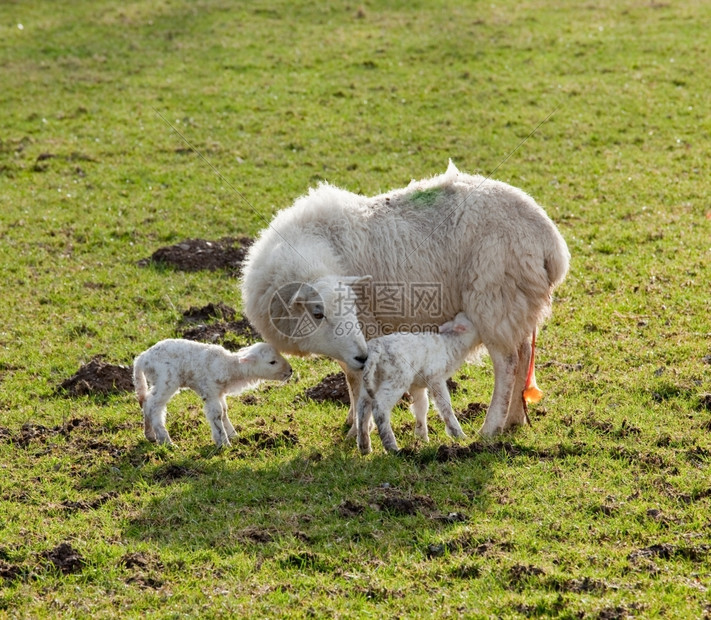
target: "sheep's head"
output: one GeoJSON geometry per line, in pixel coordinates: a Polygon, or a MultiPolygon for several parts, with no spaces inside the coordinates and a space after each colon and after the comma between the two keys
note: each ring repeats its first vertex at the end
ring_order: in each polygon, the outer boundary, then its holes
{"type": "Polygon", "coordinates": [[[371,277],[358,277],[326,276],[308,283],[296,282],[281,286],[272,297],[269,310],[270,322],[281,338],[289,342],[286,350],[326,355],[343,362],[356,371],[362,369],[367,357],[367,349],[357,312],[357,295],[353,287],[367,280],[371,277]]]}

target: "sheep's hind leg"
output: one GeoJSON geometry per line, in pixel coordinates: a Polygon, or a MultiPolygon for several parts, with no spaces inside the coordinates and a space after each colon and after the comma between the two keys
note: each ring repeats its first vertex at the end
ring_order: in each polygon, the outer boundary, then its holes
{"type": "Polygon", "coordinates": [[[223,412],[222,405],[219,398],[212,398],[205,401],[205,414],[212,430],[212,438],[217,447],[227,447],[231,445],[227,433],[223,424],[222,418],[223,412]]]}
{"type": "MultiPolygon", "coordinates": [[[[350,403],[346,424],[350,426],[349,430],[346,436],[347,440],[355,439],[358,432],[356,425],[356,417],[357,413],[356,406],[361,387],[361,377],[360,373],[355,373],[349,370],[348,366],[344,363],[338,362],[345,374],[350,403]]],[[[372,417],[370,417],[368,423],[368,432],[370,433],[375,427],[373,423],[372,417]]]]}
{"type": "Polygon", "coordinates": [[[166,427],[166,405],[173,393],[166,390],[155,389],[144,405],[145,409],[144,422],[144,430],[148,439],[151,436],[155,437],[155,441],[160,444],[173,445],[173,444],[166,427]],[[150,425],[150,430],[147,429],[150,425]]]}
{"type": "Polygon", "coordinates": [[[508,430],[518,426],[526,425],[528,422],[528,417],[524,405],[523,396],[523,392],[526,386],[526,381],[531,353],[531,342],[527,337],[519,346],[518,352],[519,354],[518,362],[515,373],[515,380],[508,413],[504,425],[504,430],[508,430]]]}
{"type": "Polygon", "coordinates": [[[427,388],[411,388],[410,393],[413,399],[410,409],[415,419],[415,436],[426,442],[429,442],[428,433],[427,417],[429,406],[427,388]]]}
{"type": "Polygon", "coordinates": [[[144,434],[146,439],[151,442],[156,442],[157,440],[156,433],[153,427],[149,413],[149,406],[152,399],[152,395],[149,391],[143,403],[142,408],[143,417],[144,423],[144,434]]]}
{"type": "Polygon", "coordinates": [[[516,376],[516,372],[518,364],[518,351],[508,352],[502,352],[493,347],[488,347],[489,353],[493,363],[495,383],[491,402],[488,408],[484,423],[480,431],[483,436],[492,436],[501,432],[505,429],[506,420],[511,402],[516,376]]]}
{"type": "Polygon", "coordinates": [[[236,432],[228,416],[228,409],[226,399],[227,398],[223,395],[220,400],[221,405],[222,409],[222,414],[221,418],[227,437],[231,439],[236,436],[236,432]]]}
{"type": "Polygon", "coordinates": [[[431,393],[441,419],[444,421],[446,433],[450,437],[457,439],[465,438],[466,436],[457,419],[452,408],[450,395],[445,380],[434,383],[431,387],[431,393]]]}

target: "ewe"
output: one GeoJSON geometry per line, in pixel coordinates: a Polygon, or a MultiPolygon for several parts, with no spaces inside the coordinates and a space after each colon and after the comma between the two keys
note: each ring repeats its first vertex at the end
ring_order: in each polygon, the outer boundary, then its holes
{"type": "Polygon", "coordinates": [[[193,389],[204,401],[204,411],[212,430],[212,438],[218,447],[231,445],[229,439],[236,435],[235,430],[227,414],[226,395],[234,395],[264,380],[286,380],[291,376],[292,370],[288,362],[269,344],[259,343],[232,353],[220,346],[179,339],[168,339],[159,342],[135,358],[133,369],[136,394],[143,411],[145,436],[150,441],[173,445],[165,425],[167,403],[180,388],[193,389]]]}
{"type": "Polygon", "coordinates": [[[463,362],[477,337],[475,326],[460,312],[454,320],[441,325],[438,333],[408,334],[392,334],[368,341],[368,358],[364,367],[356,409],[357,443],[362,454],[371,452],[370,429],[371,412],[386,451],[396,452],[398,448],[390,423],[390,412],[405,391],[409,391],[413,399],[411,410],[416,420],[415,435],[428,442],[427,414],[429,405],[428,390],[445,425],[447,435],[454,438],[465,438],[464,434],[453,412],[446,381],[463,362]]]}
{"type": "Polygon", "coordinates": [[[463,175],[451,164],[444,175],[411,183],[408,187],[368,198],[323,184],[297,200],[292,206],[279,212],[250,248],[243,269],[242,292],[246,316],[264,338],[282,352],[305,355],[315,353],[339,359],[348,379],[351,404],[348,420],[352,424],[366,339],[407,329],[414,333],[463,311],[475,326],[477,335],[469,353],[484,345],[492,358],[495,376],[493,395],[481,432],[489,436],[527,422],[523,394],[530,366],[532,336],[538,324],[549,314],[553,289],[562,282],[568,270],[569,254],[565,241],[543,209],[520,189],[480,176],[463,175]],[[383,304],[384,294],[394,291],[393,304],[383,304]],[[370,285],[361,276],[373,276],[370,285]]]}

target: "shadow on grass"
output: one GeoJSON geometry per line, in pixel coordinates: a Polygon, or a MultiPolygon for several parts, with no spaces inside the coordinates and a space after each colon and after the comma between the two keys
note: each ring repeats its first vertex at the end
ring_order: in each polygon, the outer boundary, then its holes
{"type": "MultiPolygon", "coordinates": [[[[406,449],[395,455],[382,453],[363,458],[357,455],[354,444],[344,441],[332,446],[328,453],[299,448],[293,437],[277,435],[273,437],[253,437],[253,441],[235,442],[231,449],[218,451],[211,447],[187,454],[141,442],[127,452],[89,472],[81,484],[86,488],[122,493],[136,489],[147,498],[139,512],[131,517],[125,532],[130,537],[171,547],[227,549],[271,545],[322,553],[334,544],[387,546],[429,536],[467,522],[475,522],[491,501],[486,489],[496,468],[513,457],[562,458],[572,455],[571,449],[560,448],[547,453],[507,441],[475,441],[468,444],[445,444],[406,449]]],[[[425,557],[437,552],[424,548],[425,557]]]]}

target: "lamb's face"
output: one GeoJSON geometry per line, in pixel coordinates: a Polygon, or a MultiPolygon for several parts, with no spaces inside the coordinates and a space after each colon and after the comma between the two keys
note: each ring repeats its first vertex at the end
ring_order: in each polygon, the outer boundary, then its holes
{"type": "Polygon", "coordinates": [[[274,347],[266,343],[258,343],[242,350],[241,360],[251,362],[251,375],[262,379],[282,380],[286,380],[292,375],[292,368],[286,359],[278,353],[274,347]]]}
{"type": "Polygon", "coordinates": [[[367,357],[367,347],[357,315],[356,294],[352,287],[362,279],[337,276],[328,276],[309,283],[293,283],[281,288],[273,298],[270,310],[270,322],[282,336],[288,339],[290,348],[304,354],[320,354],[342,361],[354,370],[361,370],[367,357]]]}

